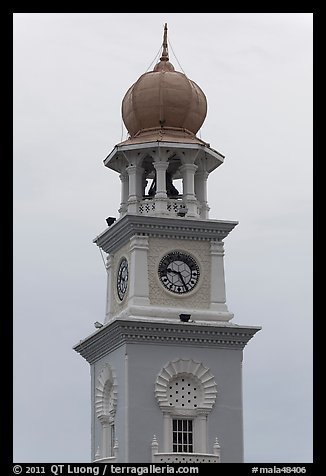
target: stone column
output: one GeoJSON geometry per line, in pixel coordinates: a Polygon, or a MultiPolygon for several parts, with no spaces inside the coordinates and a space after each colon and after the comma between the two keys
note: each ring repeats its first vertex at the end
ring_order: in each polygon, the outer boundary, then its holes
{"type": "Polygon", "coordinates": [[[136,172],[136,190],[137,200],[139,200],[139,201],[143,199],[143,184],[144,168],[138,166],[136,172]]]}
{"type": "Polygon", "coordinates": [[[183,176],[183,198],[184,202],[188,208],[187,217],[198,217],[197,208],[197,202],[195,194],[194,183],[194,176],[198,166],[192,163],[186,163],[179,168],[183,176]]]}
{"type": "Polygon", "coordinates": [[[198,171],[195,173],[194,180],[194,185],[195,195],[201,206],[201,218],[206,219],[208,219],[209,205],[208,207],[207,196],[207,181],[209,174],[207,171],[198,171]]]}
{"type": "Polygon", "coordinates": [[[166,171],[169,165],[167,161],[157,161],[153,163],[153,165],[156,171],[156,189],[155,198],[167,198],[166,185],[166,171]]]}
{"type": "Polygon", "coordinates": [[[225,280],[224,269],[224,243],[221,241],[213,241],[212,239],[211,244],[211,304],[210,309],[220,312],[228,312],[226,304],[225,280]]]}
{"type": "Polygon", "coordinates": [[[125,169],[119,176],[119,177],[121,181],[121,201],[119,210],[120,216],[120,217],[124,215],[126,213],[127,209],[128,202],[129,182],[129,176],[127,171],[125,169]]]}
{"type": "Polygon", "coordinates": [[[154,161],[153,165],[156,171],[156,182],[155,205],[155,210],[156,214],[162,215],[167,214],[167,202],[168,200],[166,188],[166,171],[169,165],[167,161],[154,161]]]}
{"type": "Polygon", "coordinates": [[[126,168],[129,178],[129,185],[128,208],[128,213],[137,214],[138,210],[138,204],[142,197],[141,194],[142,180],[143,168],[136,165],[130,165],[126,168]]]}

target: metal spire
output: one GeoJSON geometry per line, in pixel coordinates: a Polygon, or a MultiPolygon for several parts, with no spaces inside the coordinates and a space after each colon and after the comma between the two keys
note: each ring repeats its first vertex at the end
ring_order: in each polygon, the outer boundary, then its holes
{"type": "Polygon", "coordinates": [[[168,48],[167,37],[167,33],[168,27],[167,29],[167,24],[166,22],[164,27],[163,44],[163,48],[162,55],[160,59],[162,61],[169,61],[168,48]]]}
{"type": "Polygon", "coordinates": [[[155,66],[153,70],[155,72],[171,72],[175,71],[174,67],[169,61],[168,47],[167,34],[167,23],[165,23],[164,28],[163,42],[162,47],[162,56],[161,54],[160,60],[155,66]]]}

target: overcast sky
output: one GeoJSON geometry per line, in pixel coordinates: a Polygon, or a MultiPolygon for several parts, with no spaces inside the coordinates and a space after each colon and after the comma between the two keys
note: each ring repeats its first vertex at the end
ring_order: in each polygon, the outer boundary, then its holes
{"type": "Polygon", "coordinates": [[[245,462],[312,462],[312,40],[312,14],[308,13],[46,13],[15,13],[14,18],[14,448],[14,462],[90,462],[90,376],[88,363],[71,347],[94,331],[94,321],[104,321],[106,274],[99,249],[91,241],[106,228],[105,217],[119,215],[120,185],[118,174],[105,168],[102,161],[118,142],[127,137],[121,118],[121,102],[126,91],[150,65],[161,46],[164,22],[169,23],[170,61],[203,89],[208,101],[208,115],[198,135],[225,156],[225,162],[207,179],[211,219],[238,220],[239,224],[225,240],[225,263],[227,303],[236,324],[263,326],[244,350],[243,379],[245,462]]]}

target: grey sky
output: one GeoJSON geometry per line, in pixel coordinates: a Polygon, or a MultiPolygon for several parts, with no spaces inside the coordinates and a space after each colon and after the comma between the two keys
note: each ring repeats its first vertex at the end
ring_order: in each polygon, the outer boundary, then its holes
{"type": "Polygon", "coordinates": [[[200,137],[226,156],[225,163],[207,179],[211,219],[239,220],[239,224],[225,241],[226,290],[228,307],[235,315],[233,322],[246,325],[262,325],[262,329],[244,350],[244,402],[245,456],[247,462],[312,462],[312,13],[124,13],[66,13],[52,14],[14,14],[14,434],[14,462],[86,462],[90,460],[90,378],[88,365],[71,347],[94,330],[93,322],[104,320],[106,275],[99,250],[91,240],[106,228],[105,217],[119,215],[120,183],[118,175],[104,167],[102,161],[115,145],[126,137],[120,111],[122,98],[127,90],[149,66],[160,48],[164,22],[168,22],[171,60],[177,70],[179,61],[185,73],[201,87],[208,99],[208,114],[200,132],[200,137]]]}

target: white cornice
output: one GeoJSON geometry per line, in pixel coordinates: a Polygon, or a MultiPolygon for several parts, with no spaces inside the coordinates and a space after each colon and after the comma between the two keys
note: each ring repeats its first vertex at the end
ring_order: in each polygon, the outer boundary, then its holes
{"type": "Polygon", "coordinates": [[[211,348],[224,348],[238,350],[242,350],[249,341],[261,327],[240,326],[229,324],[218,325],[206,324],[153,322],[149,322],[125,320],[116,320],[105,325],[100,329],[83,340],[72,348],[79,353],[91,364],[93,363],[122,345],[131,343],[136,344],[177,345],[186,345],[211,348]]]}
{"type": "Polygon", "coordinates": [[[105,166],[117,171],[120,171],[119,163],[119,159],[124,156],[124,152],[132,152],[136,153],[139,152],[143,153],[152,152],[152,150],[157,150],[161,149],[171,151],[184,151],[197,150],[201,157],[205,158],[209,163],[209,172],[210,172],[223,163],[225,156],[216,150],[207,145],[195,143],[179,142],[153,141],[151,142],[145,142],[133,144],[124,144],[116,145],[106,158],[103,160],[105,166]]]}
{"type": "Polygon", "coordinates": [[[180,218],[168,218],[143,216],[127,214],[118,220],[93,240],[97,245],[107,253],[113,253],[118,249],[129,241],[131,237],[136,235],[145,236],[143,235],[164,238],[169,238],[193,240],[216,240],[221,241],[229,234],[238,223],[237,221],[207,220],[200,220],[180,218]]]}

